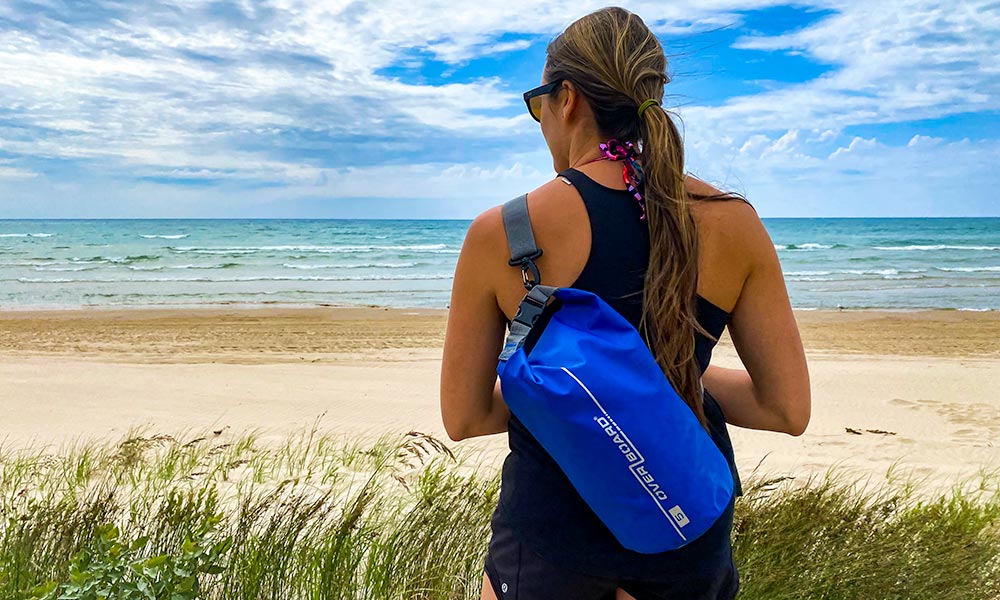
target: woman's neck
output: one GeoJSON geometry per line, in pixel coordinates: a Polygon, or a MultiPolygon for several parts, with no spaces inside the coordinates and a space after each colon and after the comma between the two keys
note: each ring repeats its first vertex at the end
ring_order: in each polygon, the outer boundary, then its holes
{"type": "Polygon", "coordinates": [[[596,131],[583,131],[581,130],[571,135],[570,142],[567,154],[567,163],[568,167],[575,168],[603,155],[598,146],[604,141],[596,131]]]}

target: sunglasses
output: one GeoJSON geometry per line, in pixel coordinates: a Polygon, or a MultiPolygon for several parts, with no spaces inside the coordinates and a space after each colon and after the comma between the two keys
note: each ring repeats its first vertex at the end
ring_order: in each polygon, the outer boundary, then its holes
{"type": "Polygon", "coordinates": [[[535,88],[524,93],[523,97],[529,112],[533,119],[540,123],[541,119],[542,100],[542,96],[549,95],[558,89],[564,80],[559,79],[549,83],[535,88]]]}

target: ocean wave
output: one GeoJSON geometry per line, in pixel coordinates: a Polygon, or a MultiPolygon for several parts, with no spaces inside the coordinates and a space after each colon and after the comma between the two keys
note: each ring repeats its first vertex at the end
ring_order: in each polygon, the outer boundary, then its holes
{"type": "Polygon", "coordinates": [[[31,267],[46,266],[65,265],[72,264],[67,262],[51,261],[48,259],[29,258],[21,261],[0,263],[0,268],[7,267],[31,267]],[[39,262],[44,260],[48,262],[41,263],[39,262]]]}
{"type": "Polygon", "coordinates": [[[55,279],[42,279],[22,278],[18,278],[13,280],[0,280],[1,281],[16,281],[20,283],[70,283],[79,282],[96,281],[94,280],[89,280],[67,279],[63,278],[55,279]]]}
{"type": "Polygon", "coordinates": [[[90,292],[82,293],[81,297],[124,298],[132,297],[157,298],[192,297],[210,299],[214,303],[225,304],[231,302],[223,298],[232,297],[277,296],[286,295],[315,295],[324,296],[370,294],[391,295],[436,292],[441,290],[412,289],[386,290],[315,290],[287,289],[285,290],[240,292],[236,291],[219,293],[213,292],[148,293],[134,292],[125,293],[103,292],[90,292]]]}
{"type": "Polygon", "coordinates": [[[938,245],[918,245],[896,246],[877,246],[873,248],[882,251],[926,251],[951,250],[995,251],[1000,250],[1000,246],[976,246],[946,245],[940,244],[938,245]]]}
{"type": "Polygon", "coordinates": [[[199,265],[191,264],[171,266],[168,268],[173,269],[225,269],[234,268],[242,266],[242,263],[226,262],[225,263],[206,265],[199,265]]]}
{"type": "Polygon", "coordinates": [[[129,269],[135,271],[159,271],[167,269],[171,270],[178,269],[176,270],[196,269],[211,270],[232,268],[241,266],[241,263],[220,263],[222,264],[199,265],[188,264],[184,265],[173,265],[148,267],[138,266],[130,266],[129,269]]]}
{"type": "Polygon", "coordinates": [[[211,250],[206,249],[186,250],[177,250],[173,248],[169,248],[170,251],[178,253],[185,253],[209,255],[220,256],[238,256],[258,253],[258,250],[211,250]]]}
{"type": "MultiPolygon", "coordinates": [[[[897,292],[903,290],[921,290],[926,293],[936,290],[976,290],[996,287],[990,284],[972,283],[968,284],[956,283],[947,283],[940,279],[926,283],[908,284],[895,284],[878,286],[879,280],[868,280],[869,285],[862,286],[838,288],[837,292],[844,293],[877,292],[897,292]]],[[[806,288],[800,291],[829,293],[830,289],[816,288],[806,288]]],[[[826,280],[827,283],[844,283],[830,280],[826,280]]]]}
{"type": "Polygon", "coordinates": [[[458,250],[451,249],[445,244],[415,244],[413,245],[337,245],[333,246],[311,245],[240,246],[214,247],[186,246],[168,247],[170,251],[180,253],[254,253],[264,251],[280,251],[324,253],[360,253],[389,250],[393,251],[458,253],[458,250]]]}
{"type": "Polygon", "coordinates": [[[57,234],[45,233],[0,233],[0,238],[43,238],[52,237],[57,234]]]}
{"type": "Polygon", "coordinates": [[[377,281],[392,280],[396,281],[419,280],[436,280],[451,279],[453,275],[436,274],[434,275],[393,276],[374,276],[336,277],[306,276],[294,277],[289,276],[214,278],[203,277],[197,278],[173,278],[169,277],[141,279],[137,278],[123,279],[42,279],[30,278],[0,279],[0,281],[16,281],[22,283],[162,283],[190,282],[219,283],[231,283],[265,281],[377,281]]]}
{"type": "Polygon", "coordinates": [[[839,244],[827,245],[829,244],[809,243],[804,243],[800,244],[775,244],[774,247],[777,250],[801,251],[816,250],[821,250],[839,248],[846,248],[846,245],[839,244]]]}
{"type": "MultiPolygon", "coordinates": [[[[787,277],[785,281],[794,282],[817,282],[844,283],[849,282],[852,280],[825,277],[818,277],[805,276],[801,277],[787,277]]],[[[884,275],[879,278],[883,280],[913,280],[926,279],[928,276],[917,274],[912,275],[884,275]]]]}
{"type": "Polygon", "coordinates": [[[163,239],[172,240],[188,238],[189,234],[162,235],[144,234],[140,237],[147,239],[163,239]]]}
{"type": "Polygon", "coordinates": [[[822,271],[790,271],[783,274],[791,281],[849,281],[850,278],[835,277],[839,275],[874,276],[879,276],[884,279],[917,279],[924,278],[925,269],[890,269],[846,270],[822,271]]]}
{"type": "Polygon", "coordinates": [[[357,265],[324,264],[316,265],[303,264],[303,265],[285,264],[281,265],[286,268],[305,270],[328,269],[347,269],[370,268],[408,268],[427,263],[405,262],[407,263],[369,263],[357,265]]]}
{"type": "Polygon", "coordinates": [[[987,267],[954,267],[950,268],[944,267],[936,267],[934,268],[940,271],[951,272],[965,272],[969,273],[976,272],[1000,272],[1000,266],[991,266],[987,267]]]}
{"type": "Polygon", "coordinates": [[[841,273],[859,275],[870,275],[893,276],[904,274],[924,273],[927,269],[896,269],[891,268],[887,269],[852,270],[835,271],[841,273]]]}
{"type": "Polygon", "coordinates": [[[59,267],[51,267],[47,266],[37,267],[37,266],[32,269],[39,272],[78,272],[94,270],[100,268],[96,266],[59,267]]]}
{"type": "Polygon", "coordinates": [[[161,259],[158,255],[130,255],[123,257],[109,257],[105,259],[111,263],[120,264],[129,264],[137,262],[154,261],[161,259]]]}
{"type": "MultiPolygon", "coordinates": [[[[153,261],[161,259],[159,255],[130,255],[126,256],[115,256],[111,257],[97,256],[87,258],[73,257],[70,264],[130,264],[138,262],[153,261]]],[[[39,260],[49,260],[47,259],[36,259],[39,260]]]]}

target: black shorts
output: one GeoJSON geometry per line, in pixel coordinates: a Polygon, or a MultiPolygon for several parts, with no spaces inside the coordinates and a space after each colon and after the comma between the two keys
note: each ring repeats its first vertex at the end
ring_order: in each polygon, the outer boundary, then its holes
{"type": "Polygon", "coordinates": [[[692,585],[683,585],[599,577],[566,570],[552,564],[518,541],[509,527],[497,518],[496,512],[491,523],[492,532],[484,567],[498,600],[614,600],[617,588],[621,588],[638,600],[733,600],[739,591],[738,575],[734,567],[726,578],[701,585],[695,590],[692,585]]]}

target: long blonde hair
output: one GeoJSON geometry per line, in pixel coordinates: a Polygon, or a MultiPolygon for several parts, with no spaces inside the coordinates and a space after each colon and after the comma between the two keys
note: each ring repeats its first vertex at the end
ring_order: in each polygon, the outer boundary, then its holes
{"type": "Polygon", "coordinates": [[[700,382],[701,372],[695,357],[695,330],[709,335],[696,321],[698,238],[690,208],[692,200],[685,189],[684,153],[680,134],[670,114],[659,106],[652,106],[639,115],[638,107],[649,98],[662,103],[664,86],[668,81],[667,60],[660,42],[639,17],[623,8],[612,7],[596,11],[577,20],[548,45],[546,69],[547,80],[567,79],[572,81],[591,107],[601,136],[639,143],[644,180],[643,193],[650,239],[650,251],[643,292],[643,310],[640,327],[660,367],[702,424],[706,426],[700,382]]]}

